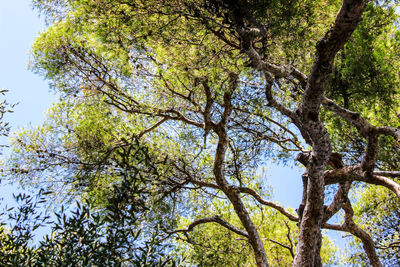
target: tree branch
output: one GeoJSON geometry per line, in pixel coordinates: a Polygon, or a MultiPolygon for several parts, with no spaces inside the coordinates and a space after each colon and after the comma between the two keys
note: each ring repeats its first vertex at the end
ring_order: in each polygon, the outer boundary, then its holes
{"type": "Polygon", "coordinates": [[[270,239],[268,238],[267,240],[280,246],[286,249],[288,249],[293,259],[294,256],[293,249],[293,248],[289,246],[283,244],[279,242],[272,239],[270,239]]]}
{"type": "Polygon", "coordinates": [[[374,175],[389,177],[395,178],[400,177],[400,171],[374,171],[373,174],[374,175]]]}
{"type": "Polygon", "coordinates": [[[308,77],[306,89],[305,89],[300,107],[300,111],[303,118],[313,120],[314,117],[318,115],[323,95],[323,91],[328,77],[331,72],[334,59],[338,51],[342,48],[358,25],[361,20],[364,9],[367,1],[359,0],[343,0],[342,6],[337,15],[334,23],[331,28],[317,44],[316,49],[316,57],[310,74],[308,77]]]}
{"type": "Polygon", "coordinates": [[[182,229],[173,231],[167,233],[170,235],[177,233],[185,233],[193,231],[193,228],[199,225],[207,223],[213,222],[217,223],[231,231],[237,233],[235,234],[241,235],[247,238],[248,238],[248,234],[246,231],[236,227],[223,220],[218,216],[216,215],[217,216],[203,218],[194,221],[189,225],[187,229],[182,229]]]}
{"type": "Polygon", "coordinates": [[[268,263],[265,250],[262,241],[256,228],[244,204],[241,199],[238,191],[233,186],[229,184],[225,178],[225,159],[229,141],[229,137],[227,131],[227,126],[232,109],[232,104],[231,100],[232,94],[238,82],[237,80],[238,76],[234,73],[230,74],[231,82],[231,86],[230,90],[224,93],[224,110],[220,121],[216,126],[216,133],[218,136],[218,142],[215,154],[213,170],[215,178],[217,184],[229,199],[233,206],[242,224],[245,228],[248,234],[248,240],[253,249],[257,266],[262,267],[268,266],[268,263]]]}
{"type": "Polygon", "coordinates": [[[263,74],[264,74],[265,82],[265,93],[267,101],[269,106],[273,107],[279,111],[284,115],[288,117],[294,121],[298,121],[298,117],[295,113],[284,106],[281,103],[277,102],[273,95],[273,90],[272,90],[274,82],[274,79],[270,73],[264,71],[263,74]]]}
{"type": "Polygon", "coordinates": [[[380,261],[379,258],[376,253],[375,246],[375,245],[372,239],[369,234],[354,223],[353,218],[354,213],[349,200],[347,199],[348,200],[344,202],[343,208],[345,212],[345,218],[344,227],[346,230],[362,240],[364,249],[370,261],[370,264],[375,267],[381,267],[383,266],[380,261]]]}
{"type": "Polygon", "coordinates": [[[162,118],[160,121],[148,128],[140,132],[137,136],[137,137],[139,140],[142,136],[155,129],[168,120],[167,118],[162,118]]]}
{"type": "MultiPolygon", "coordinates": [[[[330,111],[335,113],[347,121],[354,125],[362,136],[366,138],[373,130],[375,127],[372,125],[364,118],[358,113],[347,109],[339,105],[332,100],[324,96],[323,99],[322,104],[330,111]]],[[[385,131],[391,132],[391,129],[384,128],[380,130],[384,135],[385,131]]]]}
{"type": "MultiPolygon", "coordinates": [[[[396,194],[396,195],[400,200],[400,185],[391,179],[383,176],[376,175],[370,174],[362,170],[361,170],[360,166],[351,166],[338,169],[325,171],[324,174],[325,185],[355,181],[359,181],[371,184],[383,186],[389,189],[396,194]]],[[[398,174],[398,171],[393,173],[398,174]]]]}
{"type": "Polygon", "coordinates": [[[391,179],[381,176],[375,175],[371,175],[365,174],[359,179],[357,180],[362,181],[372,184],[379,185],[383,186],[387,188],[396,194],[396,195],[400,200],[400,185],[391,179]]]}
{"type": "Polygon", "coordinates": [[[293,215],[287,211],[282,207],[279,205],[272,202],[268,201],[264,199],[254,190],[250,188],[244,187],[238,187],[237,190],[241,193],[247,194],[253,196],[259,203],[270,207],[273,208],[278,211],[292,221],[298,221],[298,217],[297,217],[294,215],[293,215]]]}
{"type": "Polygon", "coordinates": [[[347,196],[351,186],[351,182],[347,181],[346,182],[340,183],[337,191],[331,204],[325,209],[323,222],[325,223],[335,214],[343,207],[343,203],[347,200],[347,196]]]}
{"type": "Polygon", "coordinates": [[[343,204],[343,208],[345,212],[345,220],[343,224],[339,225],[327,224],[326,222],[322,228],[333,230],[347,232],[357,237],[362,241],[364,249],[369,259],[371,266],[377,267],[381,267],[383,266],[380,261],[375,249],[375,245],[370,235],[356,224],[354,223],[353,218],[354,213],[352,208],[350,202],[347,197],[343,204]]]}
{"type": "Polygon", "coordinates": [[[305,84],[307,80],[307,75],[306,75],[292,65],[281,66],[270,63],[262,59],[258,52],[254,48],[252,44],[252,38],[249,29],[242,28],[238,30],[240,36],[242,40],[241,44],[242,48],[249,58],[254,68],[260,71],[271,73],[275,76],[281,78],[288,78],[292,76],[298,79],[301,83],[305,84]]]}

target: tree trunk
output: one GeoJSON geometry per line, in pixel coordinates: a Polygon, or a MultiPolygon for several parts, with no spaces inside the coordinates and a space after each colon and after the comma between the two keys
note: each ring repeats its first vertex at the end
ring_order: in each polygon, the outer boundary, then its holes
{"type": "Polygon", "coordinates": [[[324,180],[324,174],[325,168],[330,156],[330,140],[326,129],[322,123],[318,120],[316,120],[303,125],[303,126],[307,131],[312,142],[313,152],[306,170],[308,175],[306,195],[305,200],[306,200],[305,207],[299,226],[299,241],[296,250],[296,254],[293,262],[293,266],[300,267],[321,266],[320,254],[321,242],[321,231],[324,209],[324,189],[325,185],[324,180]]]}

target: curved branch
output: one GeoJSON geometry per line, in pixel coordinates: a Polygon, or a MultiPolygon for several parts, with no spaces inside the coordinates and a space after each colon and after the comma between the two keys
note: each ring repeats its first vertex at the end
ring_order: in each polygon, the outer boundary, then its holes
{"type": "Polygon", "coordinates": [[[339,105],[332,100],[324,96],[322,103],[327,109],[333,112],[341,117],[355,126],[361,135],[366,138],[372,131],[379,135],[385,135],[394,137],[398,141],[400,141],[400,130],[394,127],[390,127],[386,126],[378,127],[374,126],[364,118],[358,113],[347,109],[339,105]]]}
{"type": "Polygon", "coordinates": [[[136,107],[132,107],[123,111],[133,114],[140,114],[147,115],[153,117],[158,117],[171,120],[180,121],[187,123],[187,124],[195,126],[199,128],[204,128],[204,123],[196,121],[187,117],[179,111],[173,108],[166,109],[162,109],[153,107],[147,107],[143,105],[143,106],[136,107]]]}
{"type": "Polygon", "coordinates": [[[252,44],[252,34],[249,29],[242,28],[238,30],[240,36],[242,40],[241,44],[242,48],[249,58],[254,68],[255,68],[261,71],[270,73],[277,77],[281,78],[285,78],[294,77],[300,81],[304,85],[307,81],[307,75],[306,75],[292,65],[287,65],[281,66],[273,64],[262,59],[262,58],[259,54],[254,48],[252,44]]]}
{"type": "Polygon", "coordinates": [[[387,188],[396,194],[396,195],[400,200],[400,185],[391,179],[382,176],[374,175],[367,175],[358,180],[363,181],[372,184],[379,185],[383,186],[387,188]]]}
{"type": "Polygon", "coordinates": [[[348,197],[347,197],[351,186],[351,182],[345,181],[347,182],[341,183],[340,182],[339,187],[335,195],[333,200],[329,206],[325,209],[323,222],[325,223],[326,222],[341,209],[343,208],[343,203],[345,203],[348,197]]]}
{"type": "Polygon", "coordinates": [[[292,221],[298,221],[298,217],[294,215],[293,215],[287,211],[282,207],[279,205],[272,202],[268,201],[264,199],[254,190],[250,188],[244,187],[238,187],[237,189],[240,193],[244,193],[252,196],[260,203],[262,204],[270,207],[273,208],[278,211],[292,221]]]}
{"type": "Polygon", "coordinates": [[[348,198],[346,197],[347,199],[348,200],[344,202],[343,208],[345,212],[345,220],[344,225],[347,231],[354,235],[362,240],[364,249],[370,261],[370,264],[375,267],[382,267],[382,265],[376,253],[375,246],[374,242],[369,234],[358,226],[358,225],[354,223],[353,219],[353,215],[354,215],[352,207],[348,198]]]}
{"type": "Polygon", "coordinates": [[[167,118],[162,118],[160,121],[146,129],[140,132],[137,136],[138,139],[142,138],[141,137],[149,132],[150,132],[155,129],[168,120],[167,118]]]}
{"type": "Polygon", "coordinates": [[[268,238],[267,240],[284,248],[288,250],[289,250],[289,251],[291,255],[293,259],[294,257],[293,248],[289,246],[283,244],[275,240],[271,239],[268,238]]]}
{"type": "MultiPolygon", "coordinates": [[[[255,110],[248,110],[247,108],[243,107],[239,107],[235,106],[233,109],[236,111],[242,112],[249,115],[256,116],[257,116],[268,121],[282,129],[285,132],[283,133],[287,133],[292,137],[288,137],[284,139],[278,139],[261,134],[262,133],[254,130],[255,129],[250,129],[237,122],[240,127],[241,128],[248,132],[254,132],[255,135],[260,136],[261,139],[270,139],[270,141],[275,141],[278,145],[282,142],[286,142],[286,141],[291,143],[298,148],[298,150],[303,152],[304,153],[308,151],[304,148],[304,147],[300,145],[300,142],[298,138],[298,135],[296,134],[286,126],[285,126],[281,123],[267,116],[259,111],[255,110]]],[[[269,131],[273,132],[273,129],[269,131]]],[[[274,135],[278,136],[278,133],[274,135]]],[[[286,149],[288,148],[285,148],[281,146],[282,148],[286,149]]]]}
{"type": "Polygon", "coordinates": [[[170,235],[177,233],[185,233],[193,231],[193,228],[199,225],[207,223],[213,222],[217,223],[231,231],[237,233],[235,234],[241,235],[247,238],[248,238],[248,234],[246,231],[236,227],[223,220],[218,216],[216,215],[217,216],[202,218],[194,221],[189,225],[187,229],[181,229],[173,231],[167,233],[170,235]]]}
{"type": "Polygon", "coordinates": [[[216,189],[221,189],[218,185],[200,180],[199,179],[194,177],[186,168],[185,162],[183,162],[184,164],[184,166],[180,167],[178,164],[174,163],[173,164],[173,165],[177,170],[185,175],[186,175],[186,181],[191,183],[200,187],[206,187],[216,189]]]}
{"type": "Polygon", "coordinates": [[[399,248],[400,246],[400,239],[399,241],[395,241],[388,243],[390,244],[385,245],[381,245],[377,246],[377,248],[382,249],[397,248],[399,248]]]}
{"type": "Polygon", "coordinates": [[[231,82],[231,87],[229,91],[225,92],[224,97],[224,110],[220,121],[216,126],[215,130],[218,137],[218,143],[216,149],[213,167],[213,171],[215,178],[217,184],[229,199],[233,206],[237,215],[248,233],[248,240],[253,249],[257,266],[264,267],[269,266],[264,246],[257,230],[244,204],[240,198],[239,192],[231,185],[228,182],[225,178],[225,162],[226,152],[228,148],[229,138],[227,131],[227,125],[229,121],[232,110],[232,94],[238,82],[238,74],[230,74],[231,82]]]}
{"type": "Polygon", "coordinates": [[[367,140],[367,144],[361,166],[362,169],[369,173],[371,173],[375,167],[376,160],[378,152],[378,139],[379,135],[384,135],[393,136],[398,142],[400,139],[400,130],[394,127],[386,127],[388,126],[378,127],[374,126],[364,118],[360,114],[347,109],[339,105],[326,97],[323,98],[322,104],[329,110],[333,112],[341,117],[355,126],[360,134],[367,140]]]}
{"type": "MultiPolygon", "coordinates": [[[[325,185],[348,182],[357,181],[365,182],[371,184],[383,186],[387,188],[396,194],[396,195],[400,200],[400,185],[391,179],[383,176],[375,175],[369,173],[361,170],[360,166],[351,166],[338,169],[325,171],[324,175],[325,185]]],[[[382,172],[387,175],[391,174],[394,175],[398,175],[398,172],[382,172]]],[[[373,172],[376,173],[383,173],[381,172],[373,172]]]]}
{"type": "Polygon", "coordinates": [[[375,132],[371,132],[367,137],[367,143],[363,157],[361,163],[361,170],[362,170],[369,174],[374,170],[378,154],[379,146],[378,142],[379,142],[378,136],[375,132]]]}
{"type": "Polygon", "coordinates": [[[263,75],[264,73],[265,83],[265,93],[267,101],[269,106],[273,107],[279,111],[284,115],[288,117],[294,121],[298,121],[298,118],[296,114],[291,110],[282,105],[281,103],[277,102],[273,95],[272,90],[274,82],[274,77],[268,72],[263,71],[263,75]]]}
{"type": "Polygon", "coordinates": [[[391,136],[395,138],[399,143],[400,141],[400,129],[393,127],[383,126],[381,127],[377,127],[376,130],[378,134],[381,134],[391,136]]]}
{"type": "Polygon", "coordinates": [[[356,224],[353,220],[353,216],[354,214],[350,202],[346,196],[346,200],[343,204],[343,208],[345,212],[345,220],[342,225],[324,224],[323,228],[333,230],[341,231],[350,233],[355,236],[361,239],[365,251],[369,259],[371,266],[377,267],[381,267],[383,266],[380,261],[375,249],[375,245],[373,240],[370,235],[356,224]]]}

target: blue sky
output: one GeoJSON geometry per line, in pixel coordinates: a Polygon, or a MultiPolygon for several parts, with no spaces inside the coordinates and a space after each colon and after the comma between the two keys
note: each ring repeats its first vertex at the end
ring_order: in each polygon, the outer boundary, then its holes
{"type": "MultiPolygon", "coordinates": [[[[55,94],[50,92],[47,82],[37,75],[28,70],[29,54],[30,48],[35,38],[39,32],[45,29],[45,25],[43,19],[38,18],[37,12],[33,11],[29,0],[6,1],[2,0],[0,3],[0,88],[9,90],[5,97],[8,103],[18,103],[14,109],[14,113],[6,115],[5,120],[10,123],[11,129],[11,133],[29,125],[39,125],[45,118],[45,112],[57,98],[55,94]]],[[[18,191],[17,187],[5,186],[3,181],[0,190],[0,194],[5,202],[9,202],[13,193],[18,191]]],[[[1,144],[6,144],[8,139],[2,138],[0,140],[1,144]]],[[[6,155],[7,149],[1,151],[6,155]]]]}
{"type": "MultiPolygon", "coordinates": [[[[45,25],[43,19],[38,18],[37,12],[31,9],[31,0],[2,0],[0,3],[0,88],[8,89],[9,91],[6,96],[7,101],[11,103],[20,103],[14,108],[14,113],[7,116],[6,119],[12,126],[12,131],[16,131],[29,124],[34,125],[38,125],[44,120],[46,111],[57,98],[54,93],[48,88],[48,83],[39,76],[29,71],[27,67],[29,60],[29,50],[35,38],[39,32],[45,29],[45,25]]],[[[293,168],[278,166],[272,164],[266,168],[268,180],[274,187],[274,199],[286,206],[297,207],[301,200],[301,192],[302,188],[301,179],[301,170],[293,168]]],[[[6,202],[9,201],[12,192],[18,191],[17,187],[5,187],[3,184],[0,188],[0,194],[6,202]]],[[[334,238],[341,239],[339,235],[333,235],[334,238]]]]}
{"type": "Polygon", "coordinates": [[[1,1],[0,8],[0,87],[10,90],[6,97],[8,101],[12,103],[19,102],[15,109],[15,113],[7,117],[14,130],[29,123],[38,124],[43,120],[45,111],[57,97],[50,91],[47,84],[40,76],[28,71],[27,67],[29,60],[29,51],[32,44],[39,31],[44,30],[45,26],[44,21],[38,18],[37,12],[33,11],[30,4],[30,0],[15,0],[13,1],[1,1]]]}

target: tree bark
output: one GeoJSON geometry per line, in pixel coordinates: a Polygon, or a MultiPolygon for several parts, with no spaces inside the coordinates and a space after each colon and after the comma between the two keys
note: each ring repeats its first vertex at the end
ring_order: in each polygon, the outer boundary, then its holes
{"type": "Polygon", "coordinates": [[[307,169],[308,177],[306,203],[299,231],[299,240],[294,261],[293,266],[299,267],[304,266],[308,267],[313,266],[318,263],[320,248],[318,248],[318,238],[320,234],[323,219],[324,207],[324,173],[325,167],[330,157],[331,152],[329,135],[323,124],[319,119],[319,115],[325,86],[328,77],[331,73],[334,59],[338,51],[342,48],[356,28],[361,19],[366,2],[361,0],[344,0],[333,25],[323,38],[317,44],[316,57],[310,74],[307,80],[306,88],[299,109],[297,112],[300,118],[299,126],[306,133],[305,140],[310,139],[313,152],[307,169]]]}

